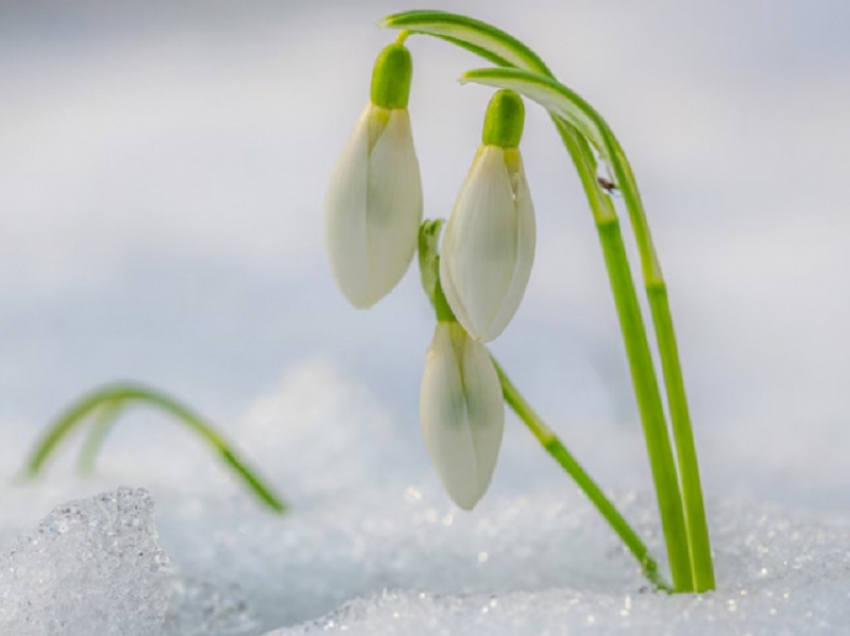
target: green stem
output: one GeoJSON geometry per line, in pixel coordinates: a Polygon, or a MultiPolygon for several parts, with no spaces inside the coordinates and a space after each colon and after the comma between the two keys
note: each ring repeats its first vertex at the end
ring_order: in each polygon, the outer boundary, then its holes
{"type": "Polygon", "coordinates": [[[491,357],[501,383],[505,401],[518,416],[544,448],[577,484],[623,542],[639,563],[645,576],[656,588],[668,592],[673,591],[660,574],[656,563],[650,555],[649,551],[637,534],[609,499],[526,400],[507,376],[495,357],[491,357]]]}
{"type": "Polygon", "coordinates": [[[253,491],[257,498],[274,511],[281,513],[288,507],[259,476],[257,471],[249,467],[248,463],[238,456],[230,443],[214,427],[177,400],[155,390],[132,384],[120,384],[106,387],[95,391],[70,406],[48,429],[34,447],[25,470],[27,478],[33,479],[38,475],[57,446],[77,427],[98,409],[116,402],[126,403],[131,402],[153,406],[171,415],[198,435],[214,449],[228,467],[253,491]]]}
{"type": "Polygon", "coordinates": [[[627,208],[641,259],[644,284],[656,333],[656,340],[661,360],[676,449],[682,488],[695,591],[701,592],[715,589],[714,571],[695,443],[672,316],[670,311],[666,285],[649,228],[639,191],[630,165],[616,138],[606,124],[605,131],[613,170],[627,208]]]}
{"type": "MultiPolygon", "coordinates": [[[[715,583],[709,536],[700,480],[697,456],[672,318],[669,308],[666,285],[631,168],[618,142],[606,125],[603,130],[615,176],[624,198],[640,255],[642,275],[649,303],[661,360],[676,449],[684,508],[685,534],[687,539],[693,591],[701,592],[714,589],[715,583]]],[[[597,224],[600,229],[617,216],[609,197],[600,190],[596,177],[596,161],[587,143],[576,130],[557,118],[553,118],[564,142],[577,168],[597,224]]],[[[629,281],[630,294],[635,295],[634,284],[629,281]]],[[[643,342],[647,340],[645,329],[641,326],[643,342]]]]}
{"type": "Polygon", "coordinates": [[[618,220],[614,219],[597,225],[598,231],[622,332],[644,434],[663,527],[674,585],[677,591],[692,591],[693,583],[686,528],[678,479],[655,371],[637,298],[621,234],[618,220]]]}
{"type": "Polygon", "coordinates": [[[678,592],[694,590],[693,575],[686,520],[682,506],[682,498],[654,365],[652,360],[645,328],[622,239],[617,214],[610,197],[598,185],[595,158],[586,140],[575,128],[558,118],[553,118],[562,140],[576,167],[596,224],[614,297],[630,368],[632,380],[643,427],[667,548],[673,581],[678,592]]]}
{"type": "Polygon", "coordinates": [[[655,325],[657,341],[661,357],[675,439],[685,510],[685,515],[689,539],[695,591],[702,592],[715,589],[715,580],[709,535],[695,444],[673,325],[668,303],[666,286],[662,283],[646,289],[655,325]]]}

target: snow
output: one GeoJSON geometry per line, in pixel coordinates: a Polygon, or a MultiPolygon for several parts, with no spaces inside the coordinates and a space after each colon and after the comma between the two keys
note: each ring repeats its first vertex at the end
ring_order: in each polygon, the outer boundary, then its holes
{"type": "MultiPolygon", "coordinates": [[[[740,501],[713,502],[709,511],[714,533],[719,590],[709,594],[672,596],[650,590],[629,557],[588,504],[579,497],[563,493],[497,498],[472,516],[453,509],[438,491],[376,492],[347,501],[337,500],[279,518],[256,511],[224,516],[213,506],[189,518],[174,511],[159,512],[163,543],[174,555],[170,561],[161,549],[152,517],[153,501],[145,491],[124,489],[58,507],[32,533],[14,541],[0,559],[0,628],[15,636],[110,634],[130,636],[259,635],[277,636],[322,632],[356,634],[731,634],[839,634],[850,618],[850,522],[740,501]]],[[[657,530],[647,495],[617,497],[625,513],[658,552],[657,530]]]]}
{"type": "Polygon", "coordinates": [[[152,514],[153,502],[145,492],[124,489],[87,500],[63,504],[44,519],[33,532],[20,538],[4,551],[0,579],[0,625],[2,633],[29,636],[66,633],[136,634],[140,636],[155,636],[159,633],[168,605],[169,562],[157,544],[152,514]]]}
{"type": "Polygon", "coordinates": [[[79,635],[89,634],[124,636],[199,636],[203,634],[242,634],[255,625],[237,586],[223,589],[179,575],[160,546],[153,517],[154,501],[144,489],[121,488],[98,496],[62,504],[40,522],[35,530],[17,538],[3,550],[0,562],[0,633],[18,636],[79,635]]]}
{"type": "MultiPolygon", "coordinates": [[[[713,519],[725,527],[714,536],[719,545],[717,566],[722,583],[719,590],[713,594],[668,596],[636,587],[620,591],[610,584],[598,588],[588,581],[531,591],[521,584],[509,591],[465,594],[410,590],[387,590],[349,603],[324,618],[298,627],[273,632],[276,636],[322,632],[356,634],[644,634],[742,634],[761,635],[784,634],[841,634],[850,618],[850,528],[846,522],[832,524],[749,504],[726,504],[712,510],[713,519]]],[[[600,547],[592,541],[582,547],[595,551],[600,547]]]]}
{"type": "MultiPolygon", "coordinates": [[[[0,633],[84,636],[90,633],[175,636],[253,636],[316,633],[436,635],[440,634],[839,634],[850,618],[850,519],[840,514],[814,513],[742,499],[712,498],[708,505],[720,588],[706,595],[670,596],[650,590],[635,563],[597,513],[563,475],[547,481],[537,475],[550,461],[511,417],[495,486],[474,513],[465,513],[452,506],[427,463],[399,462],[397,455],[410,456],[419,440],[393,434],[386,413],[363,386],[339,374],[326,362],[316,361],[284,376],[276,390],[257,399],[231,432],[294,506],[283,517],[264,511],[202,451],[194,455],[189,442],[172,455],[157,439],[122,443],[119,431],[96,477],[82,480],[60,465],[46,483],[11,485],[4,491],[0,559],[0,633]],[[83,496],[129,479],[145,484],[159,504],[145,490],[119,489],[59,507],[35,528],[14,538],[11,531],[51,500],[83,496]],[[153,475],[143,459],[155,451],[168,463],[181,456],[182,466],[153,475]],[[514,486],[513,466],[521,466],[531,488],[514,486]],[[340,443],[313,444],[317,434],[340,443]]],[[[663,554],[653,498],[647,490],[614,490],[614,500],[657,556],[663,554]]]]}

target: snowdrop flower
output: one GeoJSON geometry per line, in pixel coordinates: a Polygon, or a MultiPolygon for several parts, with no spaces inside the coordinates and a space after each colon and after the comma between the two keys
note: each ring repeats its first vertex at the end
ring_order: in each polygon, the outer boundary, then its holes
{"type": "Polygon", "coordinates": [[[356,308],[368,308],[385,296],[405,274],[416,248],[418,231],[422,216],[422,193],[419,167],[414,148],[407,106],[412,69],[410,54],[402,44],[392,44],[382,51],[375,64],[372,81],[371,100],[364,110],[333,171],[326,196],[324,216],[326,245],[332,272],[342,293],[356,308]]]}
{"type": "Polygon", "coordinates": [[[502,392],[498,376],[485,346],[469,337],[461,325],[454,321],[439,321],[427,353],[425,370],[420,390],[420,420],[427,449],[444,487],[454,502],[462,509],[471,510],[487,490],[496,464],[504,429],[504,408],[502,392]]]}
{"type": "Polygon", "coordinates": [[[447,226],[443,243],[440,273],[444,293],[456,317],[472,337],[485,342],[493,340],[505,329],[515,313],[524,294],[533,263],[535,248],[535,223],[533,207],[518,147],[524,123],[524,110],[521,98],[514,91],[504,90],[496,93],[488,106],[482,144],[459,194],[447,226]]]}

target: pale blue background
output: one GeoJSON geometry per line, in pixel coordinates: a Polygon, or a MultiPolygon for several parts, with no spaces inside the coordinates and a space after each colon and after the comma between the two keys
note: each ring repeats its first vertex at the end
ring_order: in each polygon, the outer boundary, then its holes
{"type": "MultiPolygon", "coordinates": [[[[223,425],[241,414],[287,372],[320,360],[375,395],[403,436],[418,438],[417,390],[433,320],[413,272],[372,312],[355,312],[338,295],[325,264],[321,235],[321,203],[328,173],[367,98],[373,56],[392,36],[373,27],[380,15],[417,6],[398,2],[248,2],[3,2],[0,6],[0,430],[6,431],[3,473],[10,474],[38,428],[77,394],[105,381],[130,377],[168,389],[223,425]]],[[[422,5],[467,12],[513,31],[537,49],[558,75],[600,110],[620,137],[637,173],[668,280],[709,494],[741,494],[807,506],[850,510],[850,254],[846,185],[850,154],[850,4],[835,1],[715,2],[550,1],[513,3],[456,0],[422,5]]],[[[494,349],[518,383],[606,485],[649,484],[622,350],[595,233],[576,178],[543,111],[530,105],[523,151],[538,215],[539,239],[536,265],[522,309],[494,349]]],[[[426,191],[426,215],[446,216],[476,148],[487,89],[457,86],[458,73],[484,63],[437,41],[413,38],[415,75],[410,107],[426,191]]],[[[522,488],[523,467],[497,474],[494,488],[522,488]]],[[[411,442],[405,461],[426,466],[425,449],[411,442]]]]}

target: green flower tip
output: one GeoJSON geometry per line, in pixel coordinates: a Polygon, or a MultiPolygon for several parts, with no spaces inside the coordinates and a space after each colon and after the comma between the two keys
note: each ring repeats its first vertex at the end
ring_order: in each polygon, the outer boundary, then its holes
{"type": "Polygon", "coordinates": [[[482,137],[483,145],[493,145],[505,148],[514,148],[518,146],[522,136],[524,124],[524,104],[518,93],[508,89],[504,89],[496,92],[490,101],[486,113],[482,137]]]}
{"type": "Polygon", "coordinates": [[[393,43],[384,48],[377,57],[373,72],[371,88],[371,100],[373,104],[389,109],[407,108],[412,74],[412,61],[410,53],[406,47],[398,43],[393,43]]]}

